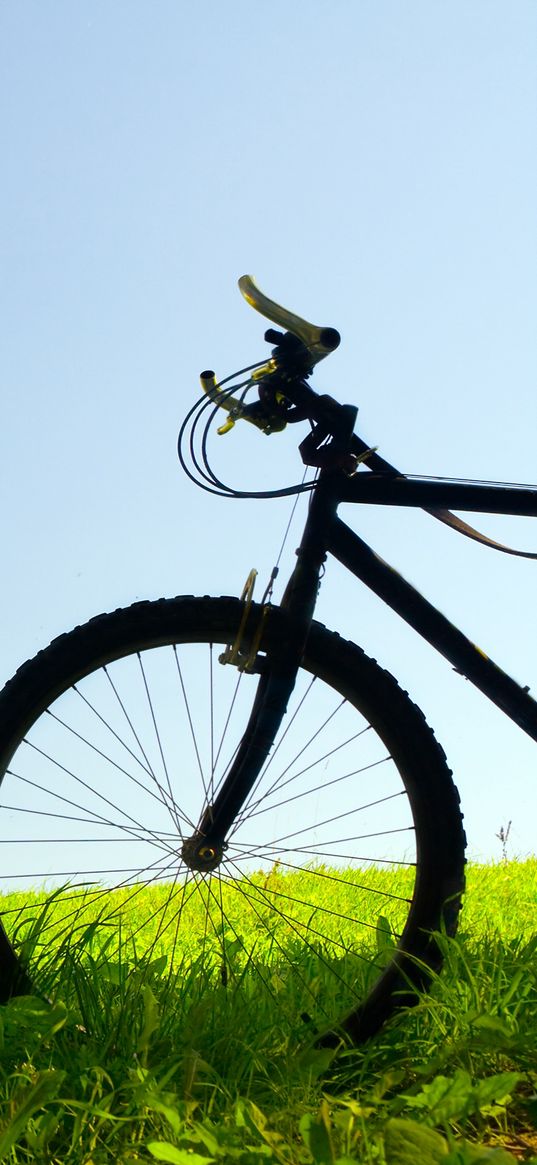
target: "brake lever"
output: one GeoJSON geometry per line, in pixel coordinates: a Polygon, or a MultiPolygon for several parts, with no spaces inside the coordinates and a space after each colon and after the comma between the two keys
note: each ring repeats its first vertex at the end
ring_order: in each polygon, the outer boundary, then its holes
{"type": "Polygon", "coordinates": [[[333,327],[318,327],[273,301],[260,290],[252,276],[244,275],[237,282],[242,295],[253,308],[272,322],[277,324],[298,338],[306,347],[309,351],[313,365],[328,355],[338,347],[341,338],[339,332],[333,327]]]}
{"type": "MultiPolygon", "coordinates": [[[[200,373],[200,384],[210,400],[229,414],[228,420],[217,429],[218,435],[224,435],[233,428],[237,419],[245,420],[254,425],[267,435],[281,431],[287,426],[287,405],[281,404],[275,398],[270,407],[262,400],[246,405],[237,398],[222,390],[217,383],[215,374],[211,369],[200,373]]],[[[264,365],[264,372],[268,371],[268,365],[264,365]]],[[[261,380],[259,390],[261,396],[261,380]]]]}

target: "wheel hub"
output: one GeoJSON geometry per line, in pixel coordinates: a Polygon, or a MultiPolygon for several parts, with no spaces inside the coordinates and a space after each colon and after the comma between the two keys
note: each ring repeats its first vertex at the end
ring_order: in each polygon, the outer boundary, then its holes
{"type": "Polygon", "coordinates": [[[210,872],[217,868],[223,857],[224,843],[207,842],[206,838],[194,835],[184,841],[181,850],[181,856],[186,865],[192,870],[203,872],[210,872]]]}

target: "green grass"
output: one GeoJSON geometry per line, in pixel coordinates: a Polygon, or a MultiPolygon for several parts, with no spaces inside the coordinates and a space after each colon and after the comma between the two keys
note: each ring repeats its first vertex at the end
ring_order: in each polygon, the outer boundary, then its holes
{"type": "Polygon", "coordinates": [[[5,924],[33,971],[33,979],[47,997],[59,995],[72,1007],[78,1003],[80,1022],[93,1031],[95,1022],[86,990],[82,999],[80,985],[90,968],[92,981],[112,973],[123,982],[159,974],[185,1024],[190,1023],[190,1011],[204,1009],[204,1026],[225,1023],[242,1029],[246,1009],[255,1008],[258,1021],[273,1029],[275,1007],[286,1026],[294,1024],[296,1015],[309,1014],[309,1024],[325,1028],[366,995],[393,946],[392,935],[402,932],[412,889],[412,874],[408,869],[348,871],[342,880],[340,872],[316,865],[315,871],[284,872],[277,866],[269,873],[250,875],[246,896],[239,880],[222,881],[216,892],[200,883],[193,894],[191,885],[131,887],[111,893],[68,889],[64,894],[20,893],[4,897],[5,924]],[[176,933],[175,918],[180,910],[181,927],[176,933]],[[223,972],[227,979],[226,992],[221,992],[223,972]],[[212,913],[207,924],[206,909],[212,913]]]}
{"type": "MultiPolygon", "coordinates": [[[[105,959],[89,913],[74,945],[62,948],[61,909],[47,934],[49,972],[56,982],[53,1003],[22,997],[1,1008],[1,1088],[0,1161],[76,1165],[169,1161],[181,1165],[217,1162],[343,1165],[359,1162],[393,1165],[465,1165],[537,1160],[537,865],[537,861],[468,867],[468,890],[458,938],[443,941],[447,965],[432,990],[412,1011],[400,1015],[365,1047],[334,1053],[304,1047],[303,1030],[287,1026],[286,982],[276,983],[272,1006],[262,1003],[246,977],[237,993],[216,984],[208,1002],[198,990],[202,970],[195,962],[200,922],[193,914],[186,959],[195,959],[189,973],[169,978],[165,940],[148,961],[133,932],[110,930],[105,959]]],[[[405,872],[377,872],[387,890],[404,887],[405,872]]],[[[12,895],[4,905],[17,907],[12,895]]]]}

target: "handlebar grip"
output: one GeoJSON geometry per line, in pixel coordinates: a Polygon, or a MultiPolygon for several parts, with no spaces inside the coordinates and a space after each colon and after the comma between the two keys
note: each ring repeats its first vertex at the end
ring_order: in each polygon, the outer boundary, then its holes
{"type": "Polygon", "coordinates": [[[215,399],[218,391],[215,373],[213,370],[205,370],[200,375],[200,380],[203,390],[211,399],[215,399]]]}
{"type": "Polygon", "coordinates": [[[317,327],[270,299],[260,290],[252,276],[245,275],[238,279],[239,288],[243,296],[252,307],[268,319],[294,334],[308,349],[311,354],[313,363],[316,363],[336,349],[340,342],[340,334],[336,329],[329,327],[317,327]]]}

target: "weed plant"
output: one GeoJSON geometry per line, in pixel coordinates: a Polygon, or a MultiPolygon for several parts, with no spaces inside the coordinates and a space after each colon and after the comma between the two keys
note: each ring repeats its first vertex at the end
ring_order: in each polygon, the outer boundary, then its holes
{"type": "MultiPolygon", "coordinates": [[[[57,897],[44,911],[29,900],[5,899],[5,908],[20,911],[20,938],[40,955],[44,982],[52,989],[48,998],[22,996],[0,1009],[2,1047],[0,1161],[55,1165],[95,1165],[166,1161],[181,1165],[276,1162],[286,1165],[350,1165],[354,1162],[390,1165],[503,1165],[518,1160],[537,1162],[537,861],[468,867],[468,893],[457,939],[440,938],[446,959],[443,973],[413,1010],[402,1013],[365,1046],[334,1051],[316,1049],[297,1015],[296,1001],[286,998],[287,982],[274,978],[272,997],[256,992],[254,976],[227,987],[207,967],[199,944],[200,920],[193,912],[188,940],[171,974],[165,934],[153,949],[140,946],[135,920],[99,934],[98,915],[89,910],[74,940],[66,942],[66,903],[57,897]]],[[[388,893],[403,890],[405,873],[377,871],[388,893]]],[[[386,916],[396,929],[393,900],[385,899],[386,916]]],[[[309,952],[296,946],[307,979],[309,952]]],[[[151,911],[155,905],[140,894],[140,910],[151,911]]],[[[326,942],[343,933],[340,918],[326,942]]],[[[292,892],[300,898],[300,876],[296,876],[292,892]]]]}

